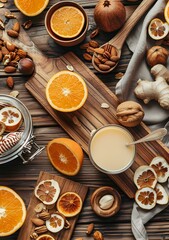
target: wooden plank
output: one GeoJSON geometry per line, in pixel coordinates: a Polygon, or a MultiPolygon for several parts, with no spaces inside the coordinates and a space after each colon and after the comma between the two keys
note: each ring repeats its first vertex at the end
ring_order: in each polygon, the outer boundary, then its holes
{"type": "MultiPolygon", "coordinates": [[[[88,189],[88,187],[81,184],[65,178],[57,176],[57,175],[46,173],[48,172],[41,172],[37,181],[37,185],[41,180],[46,180],[53,179],[57,181],[59,185],[61,190],[60,195],[64,193],[69,191],[72,192],[76,192],[81,197],[82,201],[83,202],[84,202],[88,189]]],[[[33,194],[30,200],[30,202],[27,211],[27,216],[23,226],[20,231],[17,240],[26,240],[30,239],[30,235],[34,230],[35,227],[31,221],[31,218],[37,217],[36,216],[34,209],[36,205],[40,202],[35,196],[34,194],[33,194]]],[[[55,240],[64,240],[62,239],[70,240],[76,223],[78,219],[79,215],[78,213],[78,215],[69,219],[70,227],[69,229],[64,229],[60,232],[56,234],[53,234],[49,232],[48,233],[53,236],[55,240]]],[[[53,213],[53,208],[52,211],[53,213]]]]}

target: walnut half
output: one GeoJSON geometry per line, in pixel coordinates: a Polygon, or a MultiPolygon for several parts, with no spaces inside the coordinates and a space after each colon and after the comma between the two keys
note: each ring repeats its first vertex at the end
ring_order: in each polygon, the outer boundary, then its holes
{"type": "Polygon", "coordinates": [[[118,105],[116,112],[116,115],[119,122],[124,126],[129,127],[133,127],[139,125],[142,120],[144,116],[144,111],[140,104],[136,103],[138,102],[130,101],[126,101],[118,105]]]}

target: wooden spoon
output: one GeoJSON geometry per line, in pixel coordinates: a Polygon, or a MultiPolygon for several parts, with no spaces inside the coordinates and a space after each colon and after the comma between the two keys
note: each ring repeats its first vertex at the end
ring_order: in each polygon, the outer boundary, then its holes
{"type": "MultiPolygon", "coordinates": [[[[125,23],[121,29],[116,36],[111,39],[111,40],[104,44],[99,48],[103,48],[105,45],[109,44],[115,47],[117,51],[118,56],[120,59],[121,54],[121,50],[126,39],[128,35],[138,21],[142,16],[150,7],[156,0],[143,0],[130,17],[125,23]]],[[[96,70],[102,73],[108,73],[110,72],[117,66],[118,62],[118,60],[116,64],[108,70],[101,70],[95,63],[95,57],[97,56],[95,52],[93,55],[92,62],[93,65],[96,70]]]]}

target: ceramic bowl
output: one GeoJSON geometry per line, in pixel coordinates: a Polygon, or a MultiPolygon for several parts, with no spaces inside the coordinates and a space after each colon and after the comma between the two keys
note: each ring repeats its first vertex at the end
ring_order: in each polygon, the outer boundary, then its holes
{"type": "Polygon", "coordinates": [[[59,2],[55,4],[50,8],[46,14],[45,19],[45,26],[48,33],[53,40],[57,43],[62,46],[71,47],[69,46],[74,46],[80,43],[85,39],[87,30],[88,30],[88,17],[85,11],[81,6],[74,2],[64,1],[63,2],[59,2]],[[60,38],[62,37],[57,36],[52,30],[50,24],[50,20],[52,15],[55,11],[64,6],[73,6],[79,9],[83,14],[85,19],[85,23],[83,28],[81,32],[77,37],[70,39],[60,38]]]}

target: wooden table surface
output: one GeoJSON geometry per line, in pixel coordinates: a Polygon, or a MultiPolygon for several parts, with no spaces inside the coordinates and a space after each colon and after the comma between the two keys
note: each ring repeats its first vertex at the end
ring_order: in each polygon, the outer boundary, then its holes
{"type": "MultiPolygon", "coordinates": [[[[87,237],[85,233],[88,224],[92,222],[95,223],[95,229],[102,232],[106,240],[111,239],[123,239],[130,240],[134,239],[131,230],[131,225],[130,223],[133,200],[130,199],[104,174],[95,169],[91,163],[87,155],[85,155],[83,166],[79,174],[73,177],[66,177],[73,180],[89,186],[89,189],[86,200],[73,234],[72,240],[81,237],[86,240],[94,239],[91,237],[87,237]],[[90,204],[90,198],[93,191],[97,188],[104,185],[114,187],[120,192],[122,199],[122,203],[121,208],[117,215],[107,219],[103,219],[95,215],[92,210],[90,204]]],[[[40,171],[46,171],[64,177],[64,176],[56,171],[50,163],[45,150],[35,159],[35,160],[27,165],[23,165],[20,158],[6,164],[0,165],[0,185],[4,185],[14,189],[23,199],[27,206],[28,204],[36,183],[40,171]]],[[[79,49],[79,46],[68,48],[62,47],[56,44],[48,35],[45,29],[44,23],[44,19],[47,9],[55,3],[55,0],[50,0],[50,3],[43,13],[36,17],[32,18],[33,24],[32,28],[26,31],[28,34],[41,51],[49,57],[57,57],[71,50],[114,92],[114,89],[117,82],[114,77],[115,74],[119,72],[125,72],[128,63],[131,57],[131,54],[126,45],[124,46],[121,59],[118,67],[113,72],[106,75],[99,74],[95,71],[90,63],[85,62],[82,57],[82,53],[79,49]]],[[[18,73],[13,74],[15,81],[15,85],[14,90],[18,90],[20,94],[18,97],[28,108],[32,116],[34,129],[34,133],[36,137],[36,142],[42,146],[46,146],[49,140],[59,137],[69,137],[65,132],[30,94],[26,89],[24,85],[28,78],[18,73]]],[[[163,212],[154,217],[146,226],[147,232],[148,230],[149,239],[169,239],[169,210],[167,207],[163,212]]],[[[96,26],[93,17],[93,11],[97,0],[91,0],[87,1],[81,0],[74,0],[83,6],[89,17],[89,26],[86,41],[88,41],[90,33],[94,30],[96,26]]],[[[9,1],[4,5],[15,14],[21,23],[22,23],[31,18],[23,16],[15,7],[12,0],[7,0],[9,1]]],[[[4,74],[2,65],[0,68],[0,94],[9,94],[10,90],[6,85],[6,79],[7,75],[4,74]]],[[[101,33],[95,38],[100,44],[112,38],[113,34],[107,34],[101,33]]],[[[135,9],[136,3],[124,1],[124,3],[129,14],[135,9]]],[[[17,239],[18,232],[9,237],[4,237],[0,239],[5,240],[12,240],[17,239]]]]}

